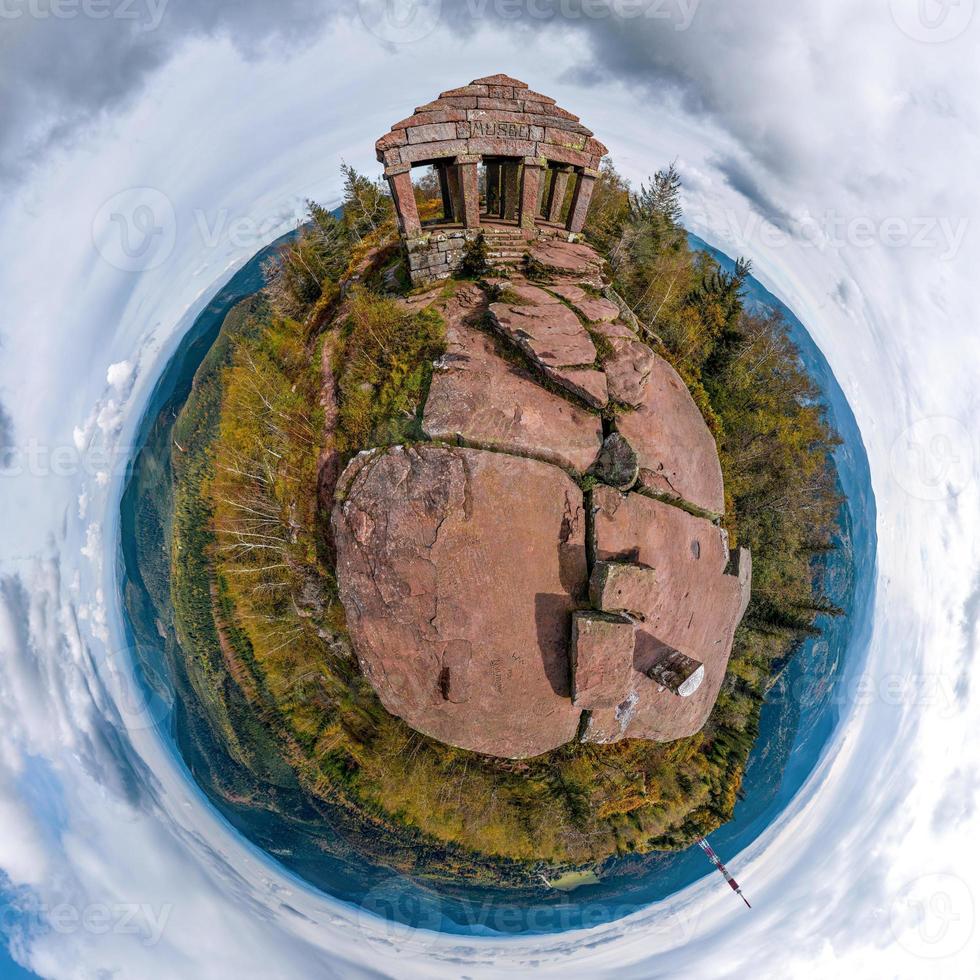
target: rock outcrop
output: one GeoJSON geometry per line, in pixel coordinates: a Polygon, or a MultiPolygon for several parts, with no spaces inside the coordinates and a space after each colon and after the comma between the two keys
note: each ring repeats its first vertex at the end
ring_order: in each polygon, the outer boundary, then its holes
{"type": "Polygon", "coordinates": [[[571,701],[569,650],[572,611],[586,593],[585,518],[580,490],[563,471],[547,463],[486,451],[421,445],[415,448],[397,447],[355,459],[340,483],[345,497],[333,512],[338,578],[353,643],[363,669],[387,709],[418,730],[441,741],[478,752],[513,758],[538,755],[575,738],[581,712],[571,701]]]}
{"type": "Polygon", "coordinates": [[[617,428],[637,452],[640,469],[640,482],[652,492],[687,502],[711,514],[722,514],[724,510],[724,491],[720,463],[714,439],[684,382],[673,368],[661,357],[655,355],[650,362],[650,371],[643,385],[642,397],[635,411],[625,413],[617,419],[617,428]]]}
{"type": "Polygon", "coordinates": [[[726,535],[710,517],[724,510],[722,476],[714,440],[687,387],[671,366],[637,334],[641,326],[616,302],[600,295],[603,263],[584,243],[538,240],[531,250],[535,284],[520,275],[403,298],[406,308],[435,307],[445,320],[447,351],[435,367],[420,424],[430,443],[373,450],[352,459],[340,479],[332,521],[339,587],[355,652],[385,707],[422,733],[465,749],[514,759],[542,754],[575,738],[602,743],[631,738],[667,741],[693,734],[704,725],[723,681],[735,632],[750,597],[751,557],[745,549],[729,553],[726,535]]]}
{"type": "Polygon", "coordinates": [[[601,418],[544,387],[529,373],[497,353],[493,337],[469,324],[470,315],[478,310],[484,294],[470,286],[479,296],[470,296],[471,304],[445,312],[447,351],[435,369],[423,417],[423,432],[432,439],[452,441],[545,460],[570,470],[584,473],[594,462],[602,444],[601,418]]]}
{"type": "Polygon", "coordinates": [[[629,710],[609,709],[592,713],[585,737],[590,741],[607,742],[626,737],[666,741],[685,737],[701,729],[714,703],[723,680],[746,586],[734,575],[726,574],[729,558],[726,533],[705,518],[696,517],[666,503],[632,493],[625,495],[601,486],[593,492],[593,546],[597,562],[639,563],[652,569],[657,588],[634,589],[627,604],[643,607],[630,611],[643,618],[637,626],[634,666],[628,696],[629,710]],[[677,650],[704,665],[704,680],[692,696],[679,698],[647,675],[648,670],[677,650]]]}
{"type": "Polygon", "coordinates": [[[499,302],[491,304],[490,309],[493,325],[506,337],[542,368],[548,377],[567,388],[593,407],[602,408],[608,403],[608,396],[605,376],[593,367],[597,354],[593,341],[576,314],[557,299],[544,291],[525,285],[516,302],[499,302]]]}

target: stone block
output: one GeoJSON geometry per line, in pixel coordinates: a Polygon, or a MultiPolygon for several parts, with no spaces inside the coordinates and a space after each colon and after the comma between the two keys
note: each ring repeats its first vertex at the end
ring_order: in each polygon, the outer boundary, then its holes
{"type": "Polygon", "coordinates": [[[607,147],[597,139],[591,137],[587,140],[584,148],[585,152],[598,159],[605,155],[608,151],[607,147]]]}
{"type": "Polygon", "coordinates": [[[552,107],[556,104],[554,99],[530,89],[526,88],[522,91],[517,93],[518,97],[527,101],[531,101],[544,104],[552,107]]]}
{"type": "Polygon", "coordinates": [[[445,91],[440,94],[440,100],[448,98],[473,96],[474,97],[484,97],[488,95],[489,91],[489,86],[484,84],[473,84],[459,87],[445,91]]]}
{"type": "Polygon", "coordinates": [[[547,144],[562,146],[571,149],[581,151],[585,150],[586,144],[589,138],[583,134],[572,132],[562,128],[547,127],[544,133],[543,142],[547,144]]]}
{"type": "Polygon", "coordinates": [[[391,130],[403,130],[424,125],[447,123],[465,120],[466,116],[466,110],[441,105],[437,103],[432,103],[432,108],[422,107],[417,108],[415,114],[394,124],[391,130]]]}
{"type": "Polygon", "coordinates": [[[477,96],[452,96],[441,100],[436,104],[441,107],[450,107],[468,110],[477,108],[477,96]]]}
{"type": "Polygon", "coordinates": [[[668,650],[658,660],[647,668],[646,673],[649,678],[679,697],[689,697],[697,691],[704,679],[705,670],[702,663],[676,650],[668,650]]]}
{"type": "Polygon", "coordinates": [[[547,128],[555,128],[580,134],[587,137],[592,137],[592,131],[582,124],[551,115],[534,113],[526,113],[528,120],[534,124],[540,126],[547,128]]]}
{"type": "Polygon", "coordinates": [[[479,78],[470,83],[475,85],[500,86],[502,85],[521,90],[528,90],[528,85],[524,82],[502,73],[497,73],[493,75],[479,78]]]}
{"type": "Polygon", "coordinates": [[[556,117],[575,123],[579,122],[579,117],[572,113],[559,107],[551,101],[545,102],[538,100],[524,99],[524,111],[531,113],[556,117]]]}
{"type": "Polygon", "coordinates": [[[517,99],[510,99],[479,97],[477,100],[477,108],[518,112],[522,111],[522,105],[517,99]]]}
{"type": "Polygon", "coordinates": [[[416,162],[444,156],[453,156],[466,151],[467,141],[454,138],[430,143],[403,146],[398,151],[400,162],[416,162]]]}
{"type": "Polygon", "coordinates": [[[590,710],[615,707],[627,697],[632,673],[635,638],[635,627],[627,617],[590,610],[574,612],[572,619],[572,635],[570,649],[572,673],[572,702],[575,707],[590,710]]]}
{"type": "Polygon", "coordinates": [[[395,130],[386,134],[376,141],[376,150],[380,152],[390,149],[399,147],[406,144],[408,140],[404,130],[395,130]]]}
{"type": "Polygon", "coordinates": [[[413,126],[404,131],[408,134],[408,142],[411,144],[430,143],[438,141],[457,140],[457,122],[444,122],[425,125],[413,126]]]}
{"type": "Polygon", "coordinates": [[[653,568],[633,562],[598,560],[594,564],[590,582],[590,601],[594,607],[604,612],[625,614],[636,620],[644,620],[647,610],[654,608],[656,603],[657,574],[653,568]]]}
{"type": "Polygon", "coordinates": [[[574,166],[583,167],[590,166],[593,162],[593,157],[582,151],[551,143],[541,142],[538,146],[538,152],[550,161],[569,164],[574,166]]]}
{"type": "Polygon", "coordinates": [[[478,154],[513,156],[537,156],[537,144],[533,140],[474,137],[467,142],[471,152],[478,154]]]}

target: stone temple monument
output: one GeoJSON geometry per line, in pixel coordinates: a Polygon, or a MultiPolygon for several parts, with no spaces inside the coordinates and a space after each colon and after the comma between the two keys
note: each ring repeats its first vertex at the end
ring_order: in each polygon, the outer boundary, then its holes
{"type": "Polygon", "coordinates": [[[538,756],[574,740],[602,744],[627,739],[666,741],[688,737],[704,727],[724,682],[736,629],[750,600],[751,558],[746,548],[732,548],[721,523],[726,507],[722,472],[714,436],[660,341],[609,286],[609,265],[581,235],[603,147],[572,115],[514,79],[497,74],[447,92],[396,126],[376,144],[395,200],[417,290],[393,300],[408,310],[432,309],[445,325],[446,351],[436,363],[420,414],[420,441],[371,449],[352,458],[338,481],[331,520],[338,587],[353,648],[364,675],[387,710],[426,736],[467,750],[510,759],[538,756]],[[459,277],[448,290],[436,284],[456,271],[469,239],[486,236],[494,270],[479,282],[459,277]],[[410,170],[430,168],[420,215],[410,170]]]}
{"type": "Polygon", "coordinates": [[[408,247],[413,281],[418,283],[446,277],[459,266],[466,242],[483,232],[492,254],[502,257],[521,250],[522,243],[543,235],[574,240],[584,227],[600,160],[607,150],[577,116],[557,106],[554,100],[529,89],[525,83],[502,74],[476,79],[468,85],[443,92],[436,100],[419,107],[375,143],[395,202],[400,228],[408,247]],[[439,216],[422,223],[413,191],[412,169],[433,167],[438,179],[442,202],[439,216]]]}

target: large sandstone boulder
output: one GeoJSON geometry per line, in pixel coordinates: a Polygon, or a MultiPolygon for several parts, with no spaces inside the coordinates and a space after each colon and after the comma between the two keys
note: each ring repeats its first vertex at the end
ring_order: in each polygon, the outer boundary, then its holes
{"type": "Polygon", "coordinates": [[[535,287],[524,284],[518,302],[498,302],[490,305],[492,324],[506,337],[542,368],[547,376],[596,408],[603,408],[609,401],[605,374],[593,367],[597,354],[593,341],[577,315],[554,297],[535,287]]]}
{"type": "Polygon", "coordinates": [[[643,618],[637,627],[631,694],[618,708],[592,712],[585,738],[590,741],[607,742],[626,737],[665,741],[689,736],[703,727],[723,681],[747,583],[726,572],[730,559],[725,532],[712,523],[665,503],[635,493],[621,494],[607,487],[597,487],[593,494],[594,550],[598,562],[634,562],[650,568],[657,588],[632,587],[627,605],[643,607],[630,610],[643,618]],[[646,672],[669,656],[676,650],[704,665],[704,680],[690,697],[679,697],[648,676],[646,672]]]}
{"type": "Polygon", "coordinates": [[[713,514],[724,513],[724,491],[720,463],[714,439],[683,380],[663,358],[654,354],[649,362],[650,371],[643,385],[642,399],[637,409],[617,417],[617,429],[636,450],[640,468],[640,482],[653,492],[684,501],[713,514]]]}
{"type": "Polygon", "coordinates": [[[584,472],[593,464],[602,445],[602,427],[600,418],[540,385],[530,374],[499,355],[490,336],[456,318],[447,322],[447,352],[436,366],[423,416],[423,432],[432,439],[460,441],[470,445],[538,458],[577,472],[584,472]]]}
{"type": "Polygon", "coordinates": [[[422,445],[415,448],[397,447],[356,458],[341,481],[342,498],[333,513],[338,579],[353,644],[364,671],[387,709],[416,729],[443,742],[489,754],[519,759],[544,753],[575,738],[581,710],[572,704],[568,653],[572,610],[583,601],[587,586],[584,515],[581,491],[562,470],[546,463],[487,451],[422,445]]]}
{"type": "MultiPolygon", "coordinates": [[[[388,711],[441,742],[496,756],[521,759],[547,752],[579,736],[594,743],[634,738],[668,741],[692,734],[704,725],[724,678],[735,629],[748,603],[752,558],[744,548],[729,554],[726,536],[713,521],[688,512],[721,513],[725,501],[715,441],[680,376],[637,335],[615,303],[596,295],[602,281],[602,264],[588,245],[556,241],[535,243],[534,260],[552,272],[533,284],[519,276],[403,297],[406,309],[435,308],[445,323],[447,353],[436,363],[421,420],[428,444],[368,451],[351,460],[340,477],[331,519],[340,594],[361,668],[388,711]],[[586,499],[591,507],[591,540],[586,542],[586,499]]],[[[325,452],[320,464],[324,497],[336,482],[340,458],[325,452]]],[[[336,415],[336,392],[326,379],[323,409],[336,415]]]]}

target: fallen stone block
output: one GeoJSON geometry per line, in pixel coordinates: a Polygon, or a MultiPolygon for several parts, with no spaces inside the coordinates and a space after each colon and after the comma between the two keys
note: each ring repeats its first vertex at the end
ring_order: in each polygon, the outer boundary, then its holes
{"type": "Polygon", "coordinates": [[[572,673],[572,701],[575,707],[588,710],[613,707],[622,702],[628,693],[632,669],[635,634],[634,624],[626,617],[589,610],[574,612],[572,620],[572,636],[570,649],[572,673]]]}

